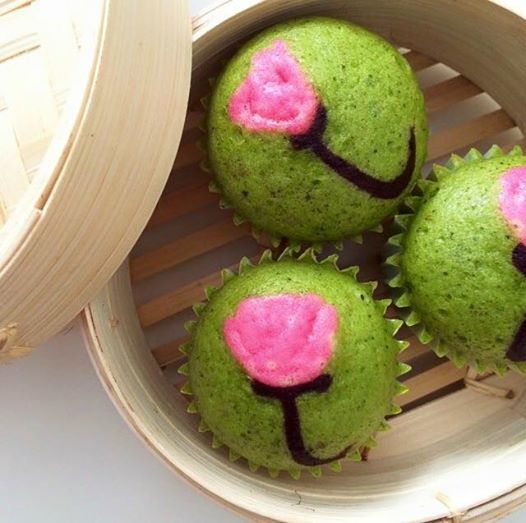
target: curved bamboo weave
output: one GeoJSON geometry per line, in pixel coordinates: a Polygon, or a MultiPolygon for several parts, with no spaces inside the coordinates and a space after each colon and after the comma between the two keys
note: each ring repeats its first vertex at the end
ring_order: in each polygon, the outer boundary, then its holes
{"type": "MultiPolygon", "coordinates": [[[[526,55],[518,49],[526,37],[526,21],[488,1],[380,0],[292,0],[252,0],[248,2],[227,1],[194,20],[194,75],[184,137],[168,186],[130,259],[83,313],[86,340],[100,377],[123,415],[150,448],[191,483],[239,512],[256,520],[318,523],[356,521],[392,522],[435,521],[490,521],[526,501],[526,379],[511,373],[501,379],[491,375],[477,376],[471,369],[459,369],[425,349],[406,329],[402,334],[412,345],[401,356],[414,367],[404,379],[411,391],[399,399],[405,413],[392,419],[393,430],[381,435],[378,448],[372,450],[367,463],[348,463],[341,474],[326,472],[321,480],[303,476],[299,482],[282,475],[277,479],[250,472],[244,461],[230,463],[226,452],[211,449],[209,435],[197,432],[198,419],[186,413],[187,399],[177,391],[183,383],[175,371],[184,360],[177,347],[186,339],[182,323],[192,317],[190,306],[204,297],[204,287],[219,283],[219,268],[234,265],[242,255],[256,257],[263,247],[250,238],[248,227],[234,227],[229,214],[217,209],[217,198],[206,190],[208,178],[197,167],[202,154],[195,145],[202,111],[198,100],[210,89],[206,78],[216,75],[222,58],[231,54],[236,42],[261,27],[287,16],[314,12],[347,17],[388,36],[397,43],[417,50],[405,52],[422,85],[431,122],[429,162],[441,161],[452,152],[465,153],[472,145],[484,149],[497,142],[507,149],[526,142],[523,135],[526,111],[519,88],[526,79],[526,55]]],[[[380,277],[378,251],[386,237],[370,232],[365,247],[347,242],[342,256],[345,263],[360,263],[362,280],[380,277]]],[[[379,297],[387,290],[380,285],[379,297]]]]}
{"type": "Polygon", "coordinates": [[[185,0],[33,0],[0,2],[0,137],[2,157],[0,199],[3,219],[8,219],[0,230],[0,328],[14,333],[0,351],[0,363],[23,354],[55,333],[72,320],[122,263],[150,216],[166,182],[181,136],[188,97],[191,60],[191,27],[185,0]],[[78,30],[85,21],[85,11],[93,21],[88,32],[78,30]],[[74,66],[81,38],[85,42],[78,66],[74,66]],[[59,115],[65,97],[68,101],[60,120],[59,115]]]}
{"type": "Polygon", "coordinates": [[[5,222],[29,187],[54,135],[65,104],[69,96],[83,38],[90,38],[83,33],[90,28],[87,18],[98,12],[97,2],[64,2],[60,0],[11,0],[0,3],[0,227],[5,222]]]}

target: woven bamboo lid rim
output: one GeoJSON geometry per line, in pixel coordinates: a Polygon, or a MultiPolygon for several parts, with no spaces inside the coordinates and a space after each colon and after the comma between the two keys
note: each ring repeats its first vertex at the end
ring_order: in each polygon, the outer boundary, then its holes
{"type": "Polygon", "coordinates": [[[17,325],[16,335],[9,340],[10,347],[33,347],[43,342],[70,322],[111,276],[131,249],[154,209],[170,172],[179,144],[187,108],[191,70],[191,22],[186,0],[153,3],[142,0],[100,0],[97,31],[92,45],[85,52],[81,75],[67,116],[56,134],[36,177],[0,233],[0,329],[10,325],[17,325]]]}

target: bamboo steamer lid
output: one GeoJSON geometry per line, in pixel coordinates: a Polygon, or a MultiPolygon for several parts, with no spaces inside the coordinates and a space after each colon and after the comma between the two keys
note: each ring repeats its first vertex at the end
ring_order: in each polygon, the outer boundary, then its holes
{"type": "Polygon", "coordinates": [[[185,117],[191,70],[191,24],[186,0],[8,0],[0,3],[0,363],[25,354],[64,327],[100,289],[126,257],[152,212],[164,186],[178,148],[185,117]]]}

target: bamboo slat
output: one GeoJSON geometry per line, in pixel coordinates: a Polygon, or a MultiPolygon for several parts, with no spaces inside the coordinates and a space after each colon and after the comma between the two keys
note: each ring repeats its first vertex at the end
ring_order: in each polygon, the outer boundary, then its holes
{"type": "Polygon", "coordinates": [[[433,114],[444,109],[482,93],[481,88],[460,75],[434,85],[424,90],[427,113],[433,114]]]}
{"type": "Polygon", "coordinates": [[[438,63],[433,59],[423,54],[413,50],[412,50],[404,54],[405,59],[407,60],[415,72],[421,71],[438,63]]]}
{"type": "Polygon", "coordinates": [[[473,146],[479,141],[490,138],[499,134],[504,131],[514,128],[516,125],[512,118],[509,117],[504,110],[500,109],[479,117],[473,120],[463,123],[452,129],[447,129],[431,136],[428,149],[428,161],[432,161],[465,147],[469,146],[473,146]]]}
{"type": "Polygon", "coordinates": [[[248,225],[236,226],[233,222],[231,217],[227,215],[225,220],[207,227],[138,257],[131,261],[131,273],[133,282],[138,282],[216,248],[241,238],[249,233],[250,229],[248,225]]]}
{"type": "MultiPolygon", "coordinates": [[[[138,313],[142,327],[150,326],[189,308],[195,303],[202,301],[205,297],[204,292],[207,287],[212,286],[218,286],[221,281],[221,271],[216,272],[177,289],[176,290],[162,295],[157,298],[150,301],[138,308],[138,313]]],[[[237,269],[237,264],[230,269],[237,269]]],[[[256,262],[257,256],[251,260],[256,262]]]]}
{"type": "Polygon", "coordinates": [[[142,327],[148,327],[155,324],[188,308],[193,304],[203,299],[204,289],[209,286],[218,285],[220,282],[220,271],[195,281],[172,292],[163,295],[139,307],[138,313],[142,327]]]}
{"type": "Polygon", "coordinates": [[[149,222],[148,227],[153,227],[167,223],[179,217],[196,211],[207,205],[218,201],[218,196],[208,191],[208,181],[202,180],[176,191],[174,191],[164,196],[161,199],[149,222]]]}
{"type": "Polygon", "coordinates": [[[408,392],[397,398],[397,403],[402,407],[416,400],[459,381],[463,380],[466,373],[466,369],[458,369],[450,362],[446,360],[439,365],[431,369],[405,381],[404,384],[409,388],[408,392]]]}

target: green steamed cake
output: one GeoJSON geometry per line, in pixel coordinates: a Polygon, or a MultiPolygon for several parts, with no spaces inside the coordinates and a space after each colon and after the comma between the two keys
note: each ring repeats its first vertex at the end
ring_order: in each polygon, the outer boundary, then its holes
{"type": "Polygon", "coordinates": [[[378,302],[372,298],[373,285],[358,283],[355,277],[357,269],[337,270],[334,256],[319,263],[310,250],[296,260],[288,250],[278,261],[273,261],[268,251],[257,266],[242,262],[239,276],[226,271],[224,285],[209,296],[209,302],[197,307],[198,320],[188,328],[193,338],[185,348],[189,360],[181,371],[188,375],[188,383],[184,391],[194,395],[189,412],[199,412],[202,419],[201,430],[212,430],[215,445],[224,444],[229,447],[231,458],[245,457],[253,470],[264,466],[273,475],[284,469],[297,478],[303,468],[317,476],[321,465],[331,462],[336,471],[345,455],[360,460],[359,449],[372,445],[374,433],[386,427],[385,416],[400,411],[393,403],[394,396],[406,389],[395,379],[409,368],[397,361],[397,354],[406,344],[393,338],[402,321],[385,319],[383,315],[390,300],[378,302]]]}
{"type": "Polygon", "coordinates": [[[231,59],[218,80],[209,103],[208,124],[208,147],[209,163],[214,176],[214,189],[222,194],[223,203],[234,208],[237,221],[249,221],[256,232],[264,231],[274,237],[310,242],[337,241],[375,227],[394,212],[418,179],[426,155],[427,123],[423,97],[409,64],[388,42],[364,29],[343,20],[315,17],[290,21],[271,27],[251,40],[231,59]]]}
{"type": "Polygon", "coordinates": [[[396,303],[403,307],[410,307],[408,323],[416,325],[423,341],[436,340],[435,350],[440,355],[447,355],[459,366],[468,363],[482,371],[489,368],[502,373],[509,367],[525,371],[526,346],[526,158],[518,148],[507,157],[498,147],[493,147],[485,158],[475,149],[464,159],[454,156],[446,167],[435,167],[436,181],[426,183],[422,198],[414,197],[407,202],[417,211],[415,215],[403,215],[396,218],[405,231],[391,239],[391,245],[400,248],[387,261],[399,271],[390,282],[392,286],[401,288],[403,292],[396,303]]]}

